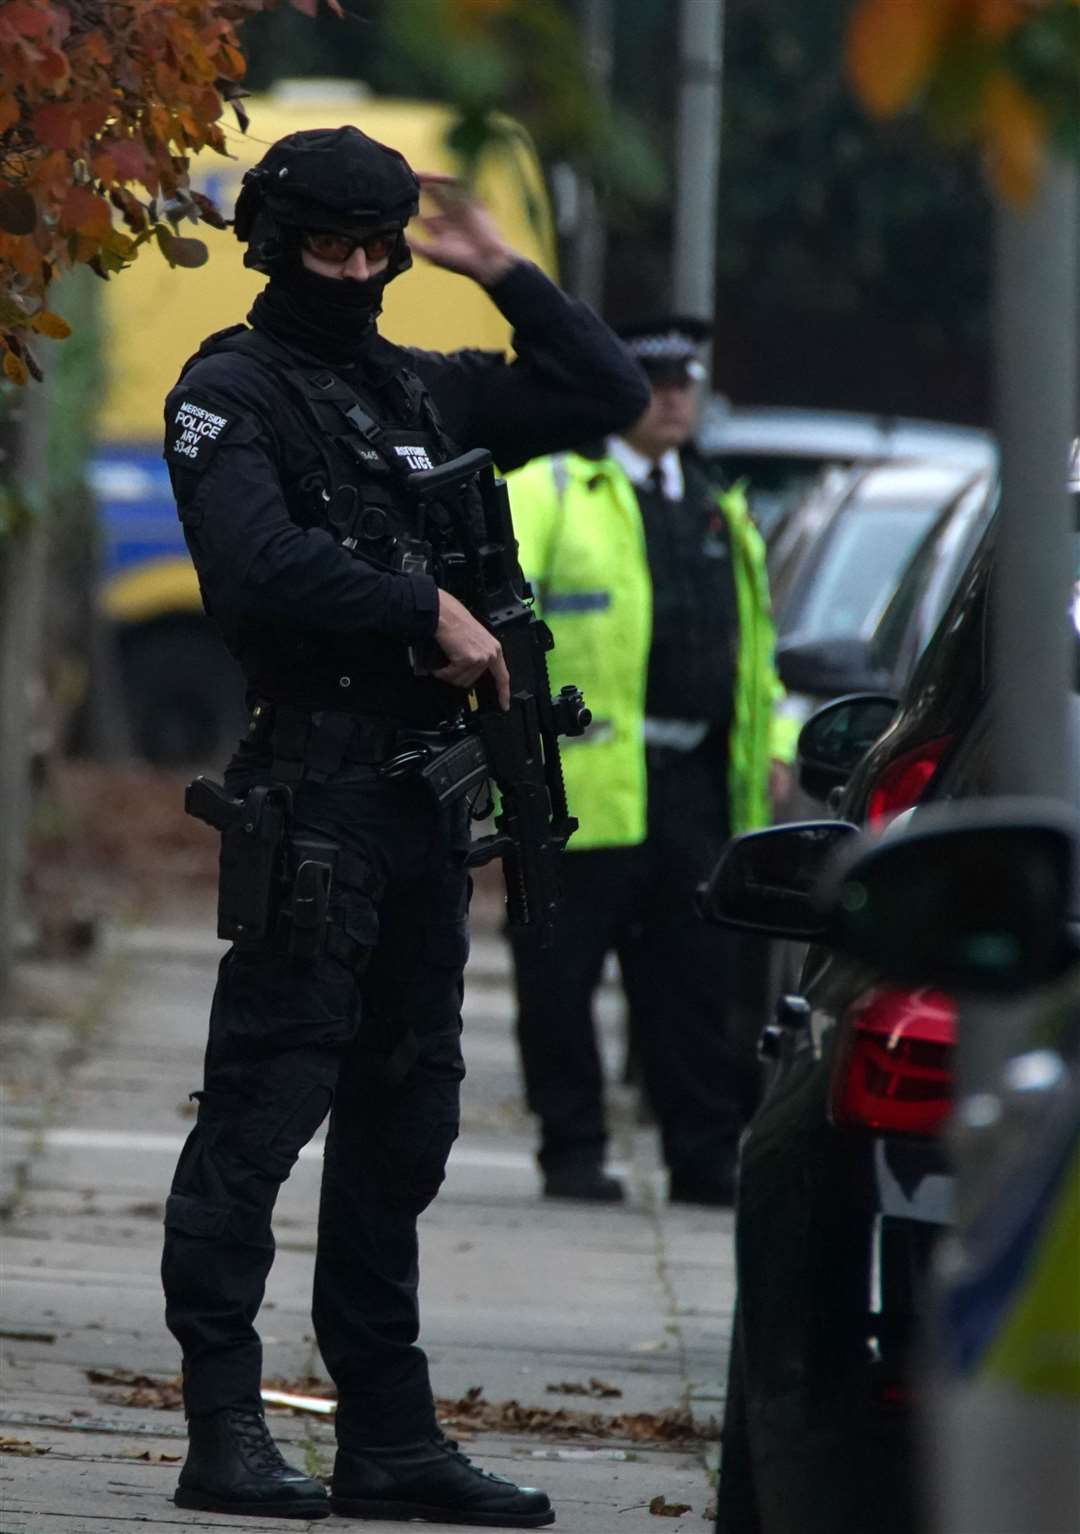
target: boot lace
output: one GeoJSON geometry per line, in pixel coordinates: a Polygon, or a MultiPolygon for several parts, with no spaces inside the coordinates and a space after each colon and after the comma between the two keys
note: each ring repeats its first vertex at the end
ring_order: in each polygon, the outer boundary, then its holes
{"type": "Polygon", "coordinates": [[[446,1450],[464,1466],[476,1475],[497,1482],[509,1484],[506,1478],[476,1465],[466,1453],[460,1448],[459,1443],[440,1430],[435,1436],[435,1443],[446,1450]]]}
{"type": "Polygon", "coordinates": [[[229,1411],[228,1419],[244,1458],[255,1472],[261,1474],[273,1474],[287,1471],[288,1467],[281,1453],[270,1434],[263,1416],[259,1412],[236,1409],[229,1411]]]}

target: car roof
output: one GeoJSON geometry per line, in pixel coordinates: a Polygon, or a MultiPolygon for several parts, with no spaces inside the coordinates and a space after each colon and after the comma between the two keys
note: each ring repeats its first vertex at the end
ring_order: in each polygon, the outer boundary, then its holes
{"type": "Polygon", "coordinates": [[[938,501],[944,506],[978,475],[969,464],[949,460],[922,460],[878,463],[858,475],[846,498],[846,502],[872,505],[876,502],[913,501],[938,501]]]}
{"type": "Polygon", "coordinates": [[[828,460],[862,460],[912,458],[932,458],[969,463],[974,467],[994,465],[998,454],[992,435],[980,429],[909,418],[784,406],[736,407],[723,395],[711,395],[703,407],[696,436],[699,449],[708,458],[726,453],[828,460]]]}

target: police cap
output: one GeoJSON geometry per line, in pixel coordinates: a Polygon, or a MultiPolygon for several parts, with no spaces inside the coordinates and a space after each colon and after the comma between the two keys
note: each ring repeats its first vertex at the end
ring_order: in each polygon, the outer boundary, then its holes
{"type": "Polygon", "coordinates": [[[662,315],[655,318],[620,327],[617,332],[653,382],[699,380],[706,376],[702,358],[705,344],[712,335],[712,324],[704,319],[682,315],[662,315]]]}

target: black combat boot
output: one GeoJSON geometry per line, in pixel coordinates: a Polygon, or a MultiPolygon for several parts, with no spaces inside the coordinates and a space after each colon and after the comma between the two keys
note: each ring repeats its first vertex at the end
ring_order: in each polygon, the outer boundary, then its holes
{"type": "Polygon", "coordinates": [[[531,1528],[553,1523],[556,1517],[547,1495],[476,1467],[454,1442],[441,1434],[435,1437],[391,1447],[338,1448],[331,1490],[331,1509],[339,1516],[400,1521],[422,1519],[436,1522],[531,1528]]]}
{"type": "Polygon", "coordinates": [[[319,1482],[287,1464],[273,1441],[261,1410],[233,1406],[211,1414],[192,1416],[189,1421],[190,1447],[173,1500],[178,1507],[255,1516],[273,1516],[311,1520],[329,1516],[330,1506],[325,1489],[319,1482]]]}
{"type": "Polygon", "coordinates": [[[624,1184],[620,1180],[605,1172],[599,1162],[589,1161],[575,1161],[547,1169],[544,1176],[544,1196],[550,1198],[574,1199],[583,1201],[613,1203],[623,1201],[625,1194],[624,1184]]]}

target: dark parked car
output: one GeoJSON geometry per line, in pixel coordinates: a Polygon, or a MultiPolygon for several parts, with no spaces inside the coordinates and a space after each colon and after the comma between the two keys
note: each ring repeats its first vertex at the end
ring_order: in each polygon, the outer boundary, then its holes
{"type": "Polygon", "coordinates": [[[1080,933],[1072,919],[1080,848],[1080,820],[1062,807],[1013,799],[919,813],[905,833],[858,844],[834,874],[826,897],[832,941],[900,985],[939,985],[966,996],[963,1029],[970,1086],[951,1138],[962,1192],[961,1220],[935,1270],[936,1294],[924,1352],[933,1360],[934,1438],[948,1453],[948,1472],[935,1478],[935,1504],[950,1529],[1057,1531],[1080,1529],[1080,933]]]}
{"type": "Polygon", "coordinates": [[[982,474],[973,477],[935,516],[916,541],[899,572],[891,594],[882,606],[879,602],[875,620],[854,633],[782,634],[778,659],[791,692],[807,705],[851,692],[879,689],[902,692],[970,561],[996,509],[999,491],[996,475],[982,474]]]}
{"type": "MultiPolygon", "coordinates": [[[[732,1342],[717,1527],[725,1534],[912,1534],[928,1526],[915,1473],[912,1354],[921,1331],[929,1257],[950,1216],[951,1171],[939,1138],[952,1104],[956,1007],[949,990],[885,979],[869,962],[828,946],[825,924],[808,900],[833,847],[861,825],[883,826],[919,804],[985,796],[991,789],[989,738],[989,615],[996,572],[991,527],[921,659],[899,710],[887,694],[836,700],[810,719],[800,738],[802,787],[821,800],[831,795],[840,820],[787,825],[734,840],[721,860],[703,900],[705,912],[730,927],[810,943],[797,994],[783,998],[760,1043],[769,1074],[764,1099],[742,1140],[736,1225],[737,1310],[732,1342]]],[[[902,892],[902,909],[914,919],[920,909],[915,889],[902,892]]]]}
{"type": "Polygon", "coordinates": [[[822,700],[871,686],[900,685],[927,641],[998,497],[994,470],[929,463],[886,465],[826,477],[789,518],[770,547],[769,568],[778,639],[777,664],[793,710],[804,720],[822,700]]]}

